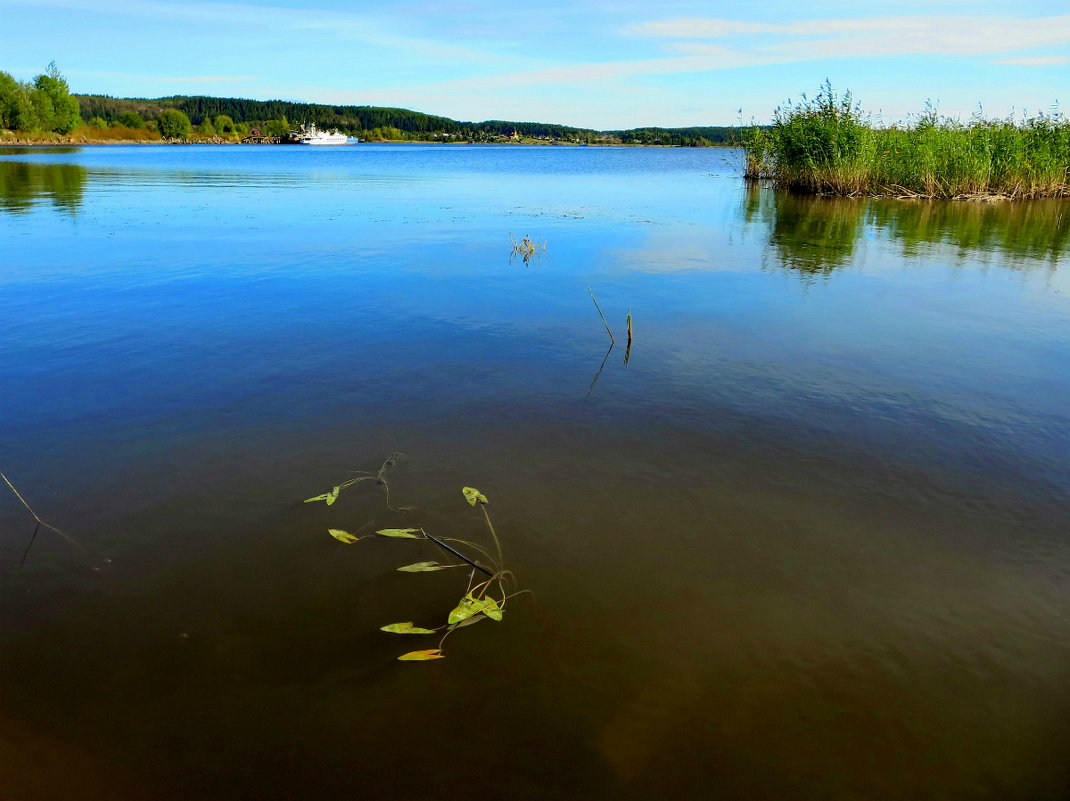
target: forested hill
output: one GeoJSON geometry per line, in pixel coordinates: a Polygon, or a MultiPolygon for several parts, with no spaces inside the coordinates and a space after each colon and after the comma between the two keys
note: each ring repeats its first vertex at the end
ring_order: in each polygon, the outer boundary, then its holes
{"type": "Polygon", "coordinates": [[[147,120],[157,118],[165,109],[176,109],[186,114],[195,126],[224,115],[243,127],[282,130],[307,122],[324,129],[335,129],[363,139],[383,139],[495,141],[515,136],[555,141],[703,146],[738,141],[737,129],[729,127],[698,127],[674,129],[645,128],[623,131],[601,131],[547,123],[502,121],[464,122],[404,109],[367,106],[337,106],[274,100],[268,101],[200,96],[176,96],[154,99],[121,99],[98,95],[75,95],[84,121],[99,118],[111,125],[124,113],[135,112],[147,120]]]}

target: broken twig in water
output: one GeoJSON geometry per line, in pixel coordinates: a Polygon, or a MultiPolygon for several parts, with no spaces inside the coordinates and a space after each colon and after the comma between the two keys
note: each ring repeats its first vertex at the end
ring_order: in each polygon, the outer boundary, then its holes
{"type": "Polygon", "coordinates": [[[425,531],[421,528],[421,533],[430,541],[454,555],[458,557],[471,566],[489,576],[494,577],[495,574],[480,565],[456,549],[425,531]]]}
{"type": "Polygon", "coordinates": [[[594,387],[601,375],[608,360],[608,358],[614,346],[615,345],[611,343],[599,368],[593,379],[585,396],[585,400],[590,397],[594,387]]]}
{"type": "Polygon", "coordinates": [[[590,286],[588,286],[588,290],[597,311],[602,320],[611,339],[611,343],[615,343],[615,338],[610,328],[606,319],[601,311],[596,299],[590,286]]]}
{"type": "Polygon", "coordinates": [[[0,476],[23,505],[30,513],[37,523],[29,544],[24,554],[20,567],[25,561],[36,537],[39,528],[43,526],[59,535],[87,556],[89,556],[88,551],[79,543],[60,529],[42,520],[4,474],[0,472],[0,476]]]}

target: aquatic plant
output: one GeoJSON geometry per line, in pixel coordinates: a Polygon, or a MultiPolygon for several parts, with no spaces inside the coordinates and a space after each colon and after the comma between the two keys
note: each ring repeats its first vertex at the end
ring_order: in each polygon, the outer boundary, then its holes
{"type": "Polygon", "coordinates": [[[546,241],[539,243],[532,240],[526,235],[519,241],[513,233],[508,234],[512,245],[511,260],[521,255],[525,264],[534,256],[541,256],[546,250],[546,241]]]}
{"type": "MultiPolygon", "coordinates": [[[[493,551],[474,542],[432,534],[423,528],[385,528],[364,536],[340,529],[330,528],[328,534],[347,546],[376,537],[430,542],[459,561],[443,564],[437,561],[420,561],[397,567],[398,572],[413,573],[435,572],[459,568],[468,571],[467,585],[461,598],[445,617],[445,622],[431,627],[416,626],[413,621],[391,623],[379,627],[384,632],[401,635],[427,635],[443,633],[436,648],[409,651],[399,656],[398,661],[426,661],[444,658],[443,649],[446,639],[456,630],[487,619],[502,621],[507,600],[530,590],[517,590],[515,575],[505,567],[501,543],[487,511],[488,499],[477,488],[463,487],[462,493],[469,506],[480,508],[493,544],[493,551]]],[[[387,459],[377,474],[361,473],[334,487],[328,492],[309,498],[306,502],[324,501],[331,506],[338,498],[342,489],[364,481],[374,480],[389,491],[383,475],[386,468],[396,464],[401,455],[396,453],[387,459]]]]}
{"type": "Polygon", "coordinates": [[[329,506],[335,503],[343,489],[368,481],[373,481],[385,491],[387,507],[392,511],[408,511],[410,507],[393,507],[390,502],[390,489],[385,477],[386,469],[396,465],[405,456],[399,452],[394,452],[384,461],[376,473],[361,471],[351,471],[346,480],[335,486],[328,492],[306,499],[305,503],[323,501],[329,506]]]}
{"type": "Polygon", "coordinates": [[[746,154],[746,175],[750,178],[771,178],[782,188],[817,194],[950,198],[989,196],[1024,198],[1070,196],[1070,121],[1056,110],[1023,119],[985,119],[979,112],[966,123],[940,115],[932,104],[908,126],[875,127],[848,92],[839,97],[827,80],[814,98],[777,107],[770,127],[751,126],[743,137],[746,154]]]}

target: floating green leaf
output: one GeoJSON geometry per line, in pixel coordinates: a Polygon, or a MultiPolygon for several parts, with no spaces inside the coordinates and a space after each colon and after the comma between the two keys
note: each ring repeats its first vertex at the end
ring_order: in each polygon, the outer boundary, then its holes
{"type": "Polygon", "coordinates": [[[476,604],[480,603],[469,595],[462,599],[460,603],[448,614],[448,624],[456,624],[470,617],[480,611],[476,604]]]}
{"type": "Polygon", "coordinates": [[[320,501],[325,501],[328,505],[332,505],[338,498],[341,488],[340,486],[336,486],[329,492],[309,498],[304,501],[306,503],[320,501]]]}
{"type": "Polygon", "coordinates": [[[409,652],[398,657],[398,661],[424,661],[444,658],[439,649],[429,649],[409,652]]]}
{"type": "Polygon", "coordinates": [[[397,568],[398,572],[432,572],[446,569],[454,566],[442,565],[435,561],[426,561],[424,562],[419,562],[397,568]]]}
{"type": "Polygon", "coordinates": [[[502,613],[496,601],[490,598],[474,598],[470,593],[448,614],[448,624],[457,624],[477,614],[482,613],[494,620],[502,620],[502,613]]]}
{"type": "Polygon", "coordinates": [[[432,634],[436,632],[431,629],[423,628],[414,626],[413,621],[390,624],[380,627],[381,630],[389,633],[402,634],[432,634]]]}
{"type": "Polygon", "coordinates": [[[482,621],[488,619],[484,614],[475,614],[451,626],[451,629],[455,629],[465,627],[482,621]]]}
{"type": "Polygon", "coordinates": [[[331,536],[346,544],[351,544],[357,542],[359,538],[343,530],[335,529],[327,529],[331,536]]]}
{"type": "Polygon", "coordinates": [[[477,502],[485,504],[489,502],[485,496],[476,489],[471,487],[464,487],[462,490],[464,496],[470,505],[474,507],[477,502]]]}
{"type": "Polygon", "coordinates": [[[378,530],[375,534],[386,537],[398,538],[419,539],[423,538],[420,529],[407,528],[405,529],[388,529],[378,530]]]}

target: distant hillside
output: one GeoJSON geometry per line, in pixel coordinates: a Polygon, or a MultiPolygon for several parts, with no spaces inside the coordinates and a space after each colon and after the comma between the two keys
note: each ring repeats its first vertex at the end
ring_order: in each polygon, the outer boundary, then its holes
{"type": "Polygon", "coordinates": [[[367,106],[337,106],[274,100],[268,101],[200,96],[176,96],[153,99],[122,99],[99,95],[76,95],[83,121],[99,118],[109,124],[115,123],[124,112],[135,112],[146,120],[158,118],[165,109],[176,109],[185,113],[196,127],[223,114],[248,128],[266,127],[281,120],[294,127],[302,123],[311,123],[322,129],[335,129],[362,139],[406,139],[424,141],[459,139],[467,141],[499,141],[515,136],[553,141],[663,145],[705,146],[738,142],[738,130],[732,127],[644,128],[630,130],[602,131],[547,123],[502,121],[464,122],[404,109],[367,106]]]}

